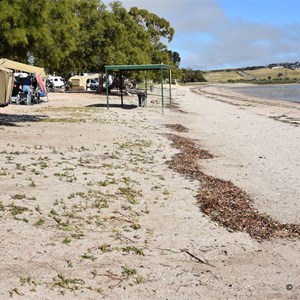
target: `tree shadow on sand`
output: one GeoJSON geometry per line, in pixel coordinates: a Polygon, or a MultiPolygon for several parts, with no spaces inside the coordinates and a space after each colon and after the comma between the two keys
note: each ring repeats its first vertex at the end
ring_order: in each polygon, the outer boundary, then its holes
{"type": "Polygon", "coordinates": [[[10,114],[1,114],[0,112],[0,126],[22,126],[16,123],[31,122],[37,122],[48,117],[45,115],[28,115],[10,114]]]}

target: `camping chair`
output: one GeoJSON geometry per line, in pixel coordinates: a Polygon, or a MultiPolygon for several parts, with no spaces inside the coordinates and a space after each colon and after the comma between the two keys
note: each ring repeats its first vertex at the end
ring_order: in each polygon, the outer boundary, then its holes
{"type": "Polygon", "coordinates": [[[16,100],[16,104],[20,105],[21,104],[30,105],[31,103],[31,96],[30,94],[29,96],[27,92],[19,92],[19,94],[17,96],[16,100]]]}
{"type": "Polygon", "coordinates": [[[41,101],[41,97],[42,91],[41,89],[37,87],[32,93],[31,96],[31,103],[34,104],[39,104],[41,101]]]}

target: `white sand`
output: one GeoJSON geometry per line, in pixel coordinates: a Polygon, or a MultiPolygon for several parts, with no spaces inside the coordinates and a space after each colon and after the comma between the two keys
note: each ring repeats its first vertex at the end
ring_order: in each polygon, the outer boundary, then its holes
{"type": "MultiPolygon", "coordinates": [[[[296,127],[286,123],[273,121],[269,116],[288,114],[292,109],[294,118],[298,118],[300,123],[300,104],[290,104],[293,108],[285,108],[287,104],[276,101],[277,106],[270,106],[265,104],[266,102],[252,104],[248,107],[249,103],[239,102],[241,106],[235,106],[201,97],[187,90],[187,96],[180,101],[183,109],[190,113],[186,116],[184,115],[180,123],[188,127],[191,131],[190,137],[199,140],[202,145],[214,154],[216,158],[201,164],[207,173],[232,182],[252,195],[256,208],[282,222],[300,223],[300,150],[300,127],[296,127]],[[189,114],[193,114],[192,119],[189,114]]],[[[218,96],[218,100],[229,101],[234,100],[234,96],[226,98],[218,96]]],[[[215,88],[211,91],[217,93],[219,89],[215,88]]]]}
{"type": "MultiPolygon", "coordinates": [[[[283,222],[299,222],[299,127],[270,119],[269,115],[291,114],[294,118],[299,117],[299,109],[292,107],[272,106],[254,103],[249,108],[240,100],[231,100],[243,104],[236,106],[213,99],[208,95],[198,95],[178,86],[174,91],[174,99],[186,113],[166,110],[162,116],[160,104],[151,103],[145,108],[123,109],[115,107],[106,110],[104,96],[76,94],[51,94],[48,103],[27,107],[11,105],[0,110],[0,175],[1,202],[0,211],[1,234],[0,249],[0,299],[67,299],[298,299],[300,295],[299,253],[300,244],[298,240],[276,240],[257,242],[242,232],[230,232],[211,221],[199,211],[195,197],[202,183],[189,181],[167,167],[166,163],[176,152],[164,134],[171,132],[164,124],[182,124],[191,130],[187,133],[176,133],[196,140],[203,147],[215,155],[214,159],[199,162],[206,173],[232,181],[251,195],[256,208],[283,222]],[[288,283],[294,286],[289,292],[285,287],[288,283]],[[188,253],[192,254],[206,263],[195,260],[188,253]],[[100,103],[102,107],[88,106],[100,103]],[[32,122],[38,118],[44,122],[32,122]]],[[[137,103],[136,97],[126,97],[125,103],[137,103]]],[[[223,96],[213,95],[220,100],[229,101],[223,96]]],[[[112,98],[110,103],[119,103],[119,99],[112,98]]],[[[159,96],[151,96],[149,100],[159,100],[159,96]]],[[[219,88],[213,87],[211,91],[220,93],[219,88]]]]}

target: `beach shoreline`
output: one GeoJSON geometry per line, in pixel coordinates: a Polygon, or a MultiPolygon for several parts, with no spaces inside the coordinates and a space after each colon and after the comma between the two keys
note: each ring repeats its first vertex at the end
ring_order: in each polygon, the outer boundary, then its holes
{"type": "MultiPolygon", "coordinates": [[[[200,129],[205,135],[205,140],[209,145],[205,146],[221,159],[210,160],[206,165],[207,169],[211,168],[211,175],[231,180],[243,189],[250,192],[254,197],[274,199],[279,203],[283,194],[293,202],[297,203],[300,187],[296,179],[300,171],[299,166],[300,158],[297,150],[299,146],[299,129],[300,111],[299,106],[281,101],[274,101],[243,96],[230,91],[223,85],[192,89],[189,99],[182,109],[191,112],[197,111],[200,118],[193,123],[192,130],[198,135],[200,129]],[[193,94],[194,92],[204,96],[196,102],[193,94]],[[280,186],[285,186],[284,191],[280,190],[280,186]],[[278,191],[272,192],[273,187],[278,191]],[[212,100],[207,102],[207,97],[212,100]]],[[[299,218],[296,213],[294,218],[287,220],[282,219],[283,222],[299,222],[299,218]]],[[[259,210],[270,206],[265,202],[258,201],[259,210]]],[[[285,208],[289,214],[289,207],[285,208]]],[[[274,211],[273,217],[277,218],[274,211]]]]}
{"type": "Polygon", "coordinates": [[[253,206],[262,214],[266,214],[283,223],[299,223],[298,182],[300,161],[296,150],[299,145],[299,127],[287,118],[298,118],[299,111],[290,106],[270,106],[264,102],[260,104],[240,99],[219,86],[209,87],[209,92],[198,91],[194,88],[175,86],[173,99],[175,108],[171,111],[167,108],[161,113],[160,96],[149,94],[147,107],[137,107],[136,95],[124,99],[130,109],[119,108],[120,98],[111,96],[112,107],[107,111],[105,97],[93,94],[50,94],[48,102],[33,106],[9,106],[0,111],[1,157],[0,161],[1,179],[1,201],[0,220],[2,229],[0,294],[3,299],[10,297],[33,299],[96,299],[100,297],[112,299],[235,299],[272,298],[283,299],[299,297],[300,285],[298,256],[300,243],[298,238],[275,238],[258,240],[243,232],[222,226],[200,211],[196,196],[203,185],[200,181],[184,176],[168,165],[181,150],[174,148],[168,138],[170,134],[193,141],[200,148],[212,154],[199,160],[199,167],[205,174],[231,182],[250,195],[253,206]],[[289,284],[293,285],[290,291],[285,287],[289,284]],[[278,145],[286,147],[283,152],[278,145]],[[275,118],[284,115],[288,117],[275,118]]]}

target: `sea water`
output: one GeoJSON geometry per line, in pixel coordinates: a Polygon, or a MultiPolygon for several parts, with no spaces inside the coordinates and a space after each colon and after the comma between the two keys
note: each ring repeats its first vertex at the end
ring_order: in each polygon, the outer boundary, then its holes
{"type": "Polygon", "coordinates": [[[233,87],[231,89],[236,92],[240,93],[247,96],[251,96],[273,100],[280,100],[298,103],[300,103],[300,84],[286,84],[284,85],[257,85],[233,87]]]}

